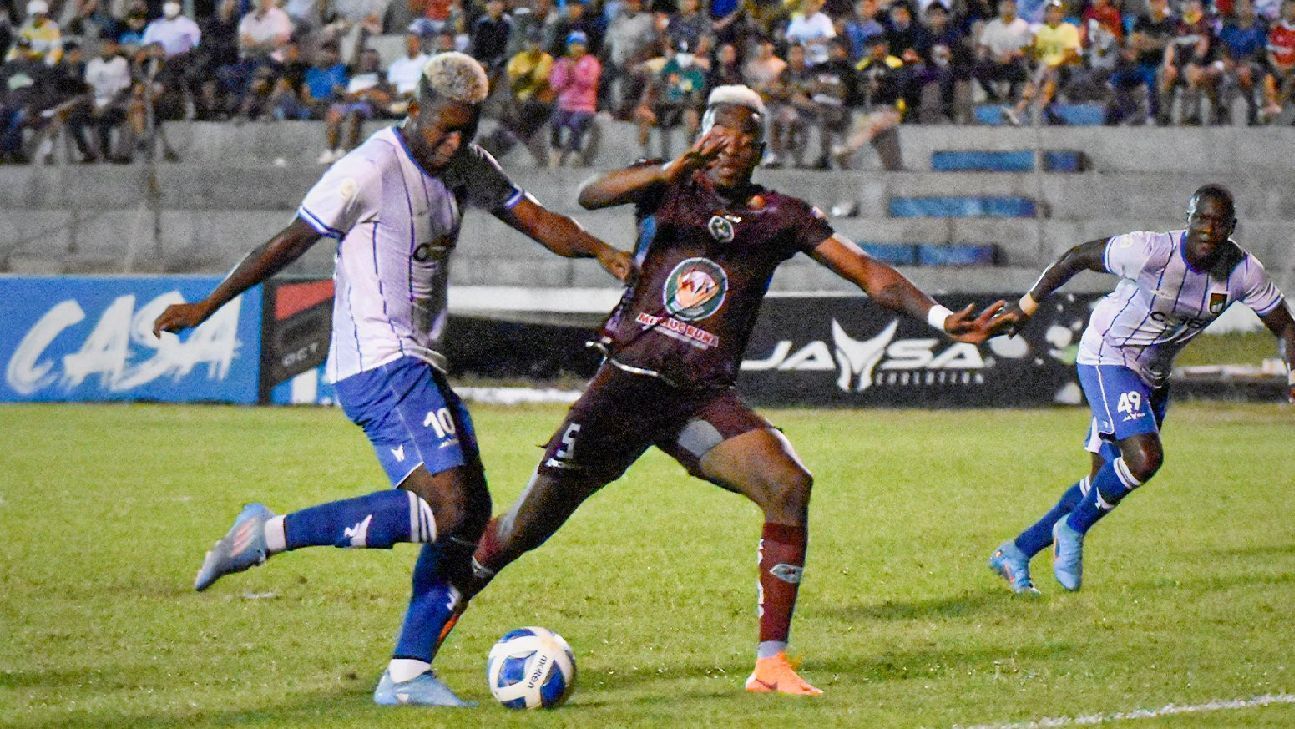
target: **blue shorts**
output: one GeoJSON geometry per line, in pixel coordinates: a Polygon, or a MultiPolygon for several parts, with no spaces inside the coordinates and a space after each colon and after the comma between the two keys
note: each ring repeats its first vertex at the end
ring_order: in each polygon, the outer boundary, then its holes
{"type": "Polygon", "coordinates": [[[411,357],[405,357],[382,366],[343,379],[334,384],[338,398],[347,417],[364,430],[393,486],[399,485],[421,464],[433,475],[480,459],[471,418],[464,404],[451,389],[443,374],[428,363],[411,357]]]}
{"type": "Polygon", "coordinates": [[[1158,433],[1164,420],[1168,404],[1169,387],[1153,388],[1145,383],[1132,369],[1117,365],[1093,365],[1077,364],[1077,370],[1081,386],[1094,416],[1085,443],[1086,449],[1094,453],[1101,453],[1110,460],[1119,455],[1114,443],[1137,434],[1158,433]]]}

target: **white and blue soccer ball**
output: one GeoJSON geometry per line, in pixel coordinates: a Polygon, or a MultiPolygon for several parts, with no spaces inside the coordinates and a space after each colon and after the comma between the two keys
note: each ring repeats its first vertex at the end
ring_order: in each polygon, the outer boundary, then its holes
{"type": "Polygon", "coordinates": [[[507,632],[490,650],[487,663],[487,681],[492,694],[505,707],[516,709],[554,708],[562,704],[574,690],[576,675],[574,656],[568,643],[558,634],[541,627],[526,627],[507,632]]]}

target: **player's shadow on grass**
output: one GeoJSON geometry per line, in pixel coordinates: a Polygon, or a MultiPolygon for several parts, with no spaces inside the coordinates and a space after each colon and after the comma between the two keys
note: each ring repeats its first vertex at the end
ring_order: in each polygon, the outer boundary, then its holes
{"type": "Polygon", "coordinates": [[[907,620],[937,617],[948,618],[968,617],[991,610],[1000,611],[1013,602],[1028,602],[1031,598],[1023,598],[1013,595],[1004,589],[988,589],[977,592],[965,592],[959,595],[907,601],[885,600],[879,602],[815,608],[814,614],[844,621],[875,620],[907,620]]]}

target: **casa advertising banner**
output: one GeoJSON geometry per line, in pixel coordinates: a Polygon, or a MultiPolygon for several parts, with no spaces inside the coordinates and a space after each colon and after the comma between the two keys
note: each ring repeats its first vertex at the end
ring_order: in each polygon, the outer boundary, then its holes
{"type": "Polygon", "coordinates": [[[220,281],[219,277],[0,277],[0,362],[5,367],[0,389],[0,401],[137,401],[257,403],[261,316],[261,294],[258,286],[230,302],[201,326],[180,336],[165,334],[159,339],[152,334],[153,321],[170,304],[201,299],[220,281]]]}
{"type": "MultiPolygon", "coordinates": [[[[772,296],[765,301],[742,365],[738,388],[751,402],[767,405],[816,405],[918,407],[949,406],[1014,407],[1056,403],[1074,404],[1082,402],[1073,367],[1078,342],[1097,295],[1055,295],[1048,300],[1019,336],[995,338],[980,346],[952,341],[921,322],[876,305],[861,296],[772,296]]],[[[954,311],[970,303],[980,309],[1004,295],[975,295],[942,295],[939,300],[954,311]]]]}

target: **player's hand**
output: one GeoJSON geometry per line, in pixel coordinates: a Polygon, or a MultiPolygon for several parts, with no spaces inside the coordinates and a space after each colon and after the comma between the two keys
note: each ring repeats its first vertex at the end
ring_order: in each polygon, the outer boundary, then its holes
{"type": "Polygon", "coordinates": [[[1002,334],[1009,336],[1016,336],[1031,317],[1020,308],[1019,303],[1014,303],[1007,306],[1000,312],[995,321],[991,336],[1002,334]]]}
{"type": "Polygon", "coordinates": [[[211,313],[205,301],[200,302],[175,304],[168,306],[154,322],[153,331],[154,335],[160,337],[161,332],[170,332],[175,333],[198,326],[210,317],[211,313]]]}
{"type": "Polygon", "coordinates": [[[624,251],[608,246],[598,251],[597,258],[600,265],[609,273],[619,281],[626,282],[633,270],[633,259],[629,252],[624,251]]]}
{"type": "Polygon", "coordinates": [[[1000,300],[990,305],[978,314],[974,314],[974,305],[969,304],[965,308],[946,317],[944,324],[945,331],[954,339],[958,341],[979,344],[995,334],[994,319],[1006,305],[1006,301],[1000,300]]]}
{"type": "Polygon", "coordinates": [[[723,148],[728,143],[728,135],[722,127],[714,127],[699,137],[690,148],[673,162],[672,168],[684,174],[703,168],[718,157],[723,148]]]}

